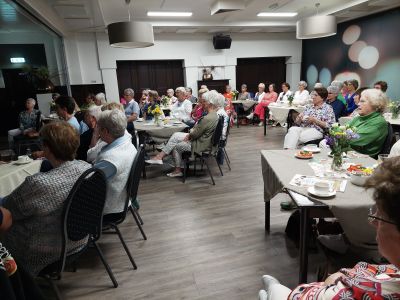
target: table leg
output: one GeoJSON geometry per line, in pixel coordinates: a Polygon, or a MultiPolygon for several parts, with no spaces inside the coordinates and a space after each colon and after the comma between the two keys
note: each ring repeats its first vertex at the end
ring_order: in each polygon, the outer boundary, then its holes
{"type": "Polygon", "coordinates": [[[270,232],[270,201],[265,201],[265,231],[270,232]]]}
{"type": "Polygon", "coordinates": [[[299,280],[299,284],[308,282],[307,281],[308,265],[308,240],[309,238],[308,233],[309,213],[309,209],[306,207],[301,207],[300,210],[300,261],[299,280]]]}

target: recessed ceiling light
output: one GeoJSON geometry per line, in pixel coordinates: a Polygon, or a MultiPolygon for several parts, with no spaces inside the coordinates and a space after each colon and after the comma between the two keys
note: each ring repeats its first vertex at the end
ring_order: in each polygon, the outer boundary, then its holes
{"type": "Polygon", "coordinates": [[[21,57],[14,57],[10,58],[11,63],[25,63],[25,58],[21,57]]]}
{"type": "Polygon", "coordinates": [[[148,13],[147,11],[147,16],[154,17],[188,17],[192,16],[193,13],[191,12],[155,12],[149,11],[148,13]]]}
{"type": "Polygon", "coordinates": [[[261,12],[256,15],[259,17],[293,17],[297,15],[297,13],[295,12],[279,12],[273,13],[265,12],[261,12]]]}

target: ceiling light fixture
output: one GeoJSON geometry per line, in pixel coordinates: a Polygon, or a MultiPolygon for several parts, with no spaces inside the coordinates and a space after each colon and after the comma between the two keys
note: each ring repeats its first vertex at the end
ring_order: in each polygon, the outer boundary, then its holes
{"type": "Polygon", "coordinates": [[[147,16],[154,17],[190,17],[194,14],[191,12],[157,12],[149,11],[148,13],[147,11],[147,16]]]}
{"type": "Polygon", "coordinates": [[[320,3],[315,4],[317,11],[317,15],[299,20],[296,24],[296,35],[297,39],[309,39],[326,37],[334,35],[337,33],[337,25],[335,16],[328,16],[318,15],[318,10],[320,3]]]}
{"type": "Polygon", "coordinates": [[[154,37],[153,28],[151,23],[143,22],[137,22],[131,21],[130,9],[129,5],[131,0],[125,0],[126,4],[128,7],[129,20],[124,22],[120,22],[112,23],[107,26],[109,38],[109,42],[112,47],[125,48],[142,48],[152,46],[154,45],[154,37]]]}
{"type": "Polygon", "coordinates": [[[25,58],[21,57],[12,57],[11,59],[10,57],[10,62],[13,63],[23,63],[27,62],[25,60],[25,58]]]}
{"type": "Polygon", "coordinates": [[[296,12],[261,12],[256,15],[259,17],[292,17],[297,16],[298,13],[296,12]]]}

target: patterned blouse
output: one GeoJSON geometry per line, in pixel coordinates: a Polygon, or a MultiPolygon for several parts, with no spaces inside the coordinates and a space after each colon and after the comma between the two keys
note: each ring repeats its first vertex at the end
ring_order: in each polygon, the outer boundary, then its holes
{"type": "MultiPolygon", "coordinates": [[[[91,167],[91,165],[82,161],[75,160],[66,162],[60,166],[44,173],[39,173],[26,177],[25,181],[15,190],[9,195],[4,200],[3,206],[11,211],[13,218],[13,224],[11,228],[7,233],[2,241],[4,246],[12,253],[14,258],[19,262],[33,275],[37,275],[43,268],[59,259],[61,254],[61,226],[64,203],[75,182],[83,172],[91,167]]],[[[73,253],[87,243],[87,238],[79,241],[68,243],[68,249],[69,253],[73,253]]]]}
{"type": "Polygon", "coordinates": [[[394,299],[400,299],[400,271],[393,265],[371,265],[364,262],[360,262],[353,269],[342,269],[338,272],[342,276],[335,280],[334,284],[328,285],[321,282],[305,284],[300,285],[292,291],[288,298],[289,300],[296,299],[294,300],[307,299],[313,300],[324,299],[344,300],[357,299],[375,300],[394,299]]]}
{"type": "Polygon", "coordinates": [[[25,130],[31,128],[36,128],[36,124],[37,114],[39,111],[35,109],[33,109],[32,112],[24,111],[20,112],[19,116],[19,120],[20,128],[23,127],[24,129],[25,130]]]}
{"type": "MultiPolygon", "coordinates": [[[[326,122],[328,127],[330,127],[334,122],[335,124],[335,116],[334,112],[332,108],[329,104],[325,103],[323,103],[322,107],[317,108],[312,104],[307,106],[302,114],[309,117],[311,116],[321,121],[326,122]]],[[[315,124],[310,124],[306,122],[303,122],[299,125],[302,127],[310,127],[314,128],[323,133],[324,129],[319,126],[315,124]]]]}

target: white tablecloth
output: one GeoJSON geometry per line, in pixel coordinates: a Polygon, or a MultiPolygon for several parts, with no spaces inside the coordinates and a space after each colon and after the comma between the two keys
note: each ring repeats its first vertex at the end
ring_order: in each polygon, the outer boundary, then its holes
{"type": "Polygon", "coordinates": [[[257,104],[257,101],[252,100],[248,99],[246,100],[234,100],[231,102],[235,105],[237,105],[242,104],[245,111],[249,110],[250,108],[256,104],[257,104]]]}
{"type": "Polygon", "coordinates": [[[36,160],[27,164],[21,165],[17,165],[13,162],[5,164],[0,164],[0,197],[4,197],[8,195],[20,185],[24,181],[26,177],[34,174],[39,172],[42,161],[40,160],[36,160]]]}
{"type": "Polygon", "coordinates": [[[286,123],[289,111],[292,109],[300,113],[304,111],[306,107],[302,106],[296,106],[280,105],[275,103],[271,103],[268,107],[272,115],[274,120],[281,124],[286,123]]]}
{"type": "Polygon", "coordinates": [[[156,126],[153,121],[145,121],[141,122],[135,121],[134,123],[135,129],[139,132],[146,132],[155,142],[159,143],[167,141],[172,135],[173,133],[182,131],[188,127],[185,123],[179,122],[172,120],[168,120],[168,123],[164,123],[164,121],[160,121],[162,126],[156,126]]]}

